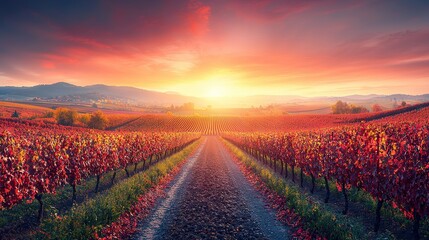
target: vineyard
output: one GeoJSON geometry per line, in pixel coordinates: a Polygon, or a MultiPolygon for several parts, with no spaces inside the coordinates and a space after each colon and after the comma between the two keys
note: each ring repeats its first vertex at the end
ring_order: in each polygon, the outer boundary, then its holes
{"type": "Polygon", "coordinates": [[[299,167],[302,187],[303,174],[311,177],[312,186],[310,190],[313,194],[316,178],[324,178],[326,190],[325,202],[329,202],[330,192],[328,181],[334,181],[339,191],[343,192],[345,200],[343,214],[347,214],[349,205],[348,201],[347,190],[353,187],[364,190],[370,194],[377,203],[374,231],[378,231],[380,224],[380,211],[384,204],[389,204],[395,208],[399,208],[406,217],[414,220],[414,236],[418,235],[420,221],[429,215],[429,130],[428,123],[423,124],[415,123],[398,123],[394,124],[373,124],[316,131],[285,133],[224,133],[223,137],[245,150],[259,160],[273,167],[275,172],[279,166],[281,175],[287,174],[289,166],[292,172],[291,181],[295,182],[295,169],[299,167]]]}
{"type": "Polygon", "coordinates": [[[429,0],[296,1],[282,0],[201,0],[115,1],[111,0],[37,1],[3,0],[0,9],[0,240],[136,240],[229,239],[254,240],[429,240],[429,0]]]}
{"type": "Polygon", "coordinates": [[[402,109],[395,110],[378,113],[344,114],[308,115],[259,116],[179,116],[157,115],[144,115],[137,118],[130,118],[112,117],[117,124],[111,124],[115,130],[132,131],[160,131],[183,132],[200,132],[206,135],[219,135],[224,132],[270,132],[274,131],[281,132],[285,132],[307,130],[337,127],[347,125],[355,125],[364,122],[368,122],[387,123],[409,121],[411,119],[415,122],[425,122],[429,116],[429,107],[425,104],[420,104],[418,108],[413,106],[402,109]]]}
{"type": "Polygon", "coordinates": [[[297,130],[322,128],[338,126],[348,124],[357,118],[365,114],[356,116],[348,115],[307,115],[285,116],[258,116],[254,117],[238,116],[149,116],[143,116],[117,128],[117,130],[136,131],[156,131],[199,132],[206,135],[217,135],[223,132],[229,132],[233,131],[240,132],[259,131],[263,132],[276,131],[293,131],[297,130]]]}
{"type": "MultiPolygon", "coordinates": [[[[366,193],[374,204],[371,232],[382,232],[383,208],[395,209],[403,215],[398,218],[413,221],[410,231],[417,240],[420,236],[427,237],[429,209],[429,124],[427,120],[429,109],[427,107],[367,122],[355,121],[367,115],[314,115],[246,117],[230,116],[176,116],[150,115],[137,117],[126,115],[111,116],[116,126],[107,131],[61,126],[54,123],[6,118],[0,119],[0,211],[8,213],[33,202],[37,203],[37,221],[44,230],[53,219],[45,214],[47,205],[44,199],[57,193],[66,187],[72,189],[69,197],[75,205],[79,193],[76,189],[92,181],[94,189],[88,191],[96,196],[100,190],[100,181],[110,181],[109,188],[113,189],[116,176],[123,172],[124,178],[117,180],[119,188],[123,180],[138,175],[138,164],[143,172],[148,171],[157,163],[180,151],[203,135],[217,135],[243,150],[256,161],[269,168],[282,179],[290,179],[291,183],[303,188],[305,179],[309,180],[309,191],[312,195],[320,182],[325,190],[323,202],[327,203],[332,200],[332,191],[337,190],[343,196],[342,213],[348,216],[351,203],[350,192],[355,189],[366,193]]],[[[330,233],[306,228],[310,235],[329,237],[330,233]]],[[[103,225],[103,229],[114,235],[116,230],[103,225]]],[[[98,228],[84,233],[93,236],[98,228]]],[[[110,216],[103,224],[113,223],[110,216]]],[[[134,224],[132,229],[127,229],[127,234],[136,230],[134,224]]],[[[129,204],[138,204],[128,197],[129,204]]],[[[122,221],[132,221],[128,218],[121,217],[122,221]]],[[[164,171],[157,169],[156,175],[164,171]]],[[[145,211],[136,208],[137,212],[145,211]]]]}
{"type": "MultiPolygon", "coordinates": [[[[55,125],[26,122],[22,123],[5,120],[1,120],[0,125],[1,130],[0,137],[0,152],[1,156],[0,181],[1,186],[0,203],[1,210],[10,208],[24,200],[30,202],[36,199],[40,204],[38,220],[42,221],[43,211],[43,203],[42,198],[44,194],[54,194],[59,187],[68,184],[73,188],[72,200],[76,200],[76,186],[83,183],[86,178],[97,177],[96,193],[98,189],[98,183],[103,174],[109,171],[118,171],[122,169],[129,175],[128,167],[132,165],[136,167],[138,163],[143,161],[143,165],[156,161],[182,148],[199,137],[198,133],[134,133],[130,132],[126,133],[95,131],[89,131],[85,129],[60,127],[55,125]]],[[[113,183],[116,173],[111,180],[113,183]]]]}

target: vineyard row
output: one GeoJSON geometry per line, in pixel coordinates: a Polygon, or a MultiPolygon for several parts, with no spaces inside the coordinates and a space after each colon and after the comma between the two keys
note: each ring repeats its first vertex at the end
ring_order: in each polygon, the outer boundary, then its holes
{"type": "Polygon", "coordinates": [[[43,194],[55,193],[58,187],[68,184],[73,187],[73,200],[76,200],[76,187],[89,177],[97,177],[97,190],[100,177],[108,171],[115,171],[112,179],[113,183],[116,170],[124,169],[129,176],[128,168],[131,164],[135,166],[143,160],[143,165],[162,158],[178,150],[199,137],[197,133],[128,133],[93,131],[67,128],[51,130],[47,128],[40,128],[36,126],[19,128],[16,124],[12,127],[5,126],[5,122],[0,124],[3,130],[0,135],[0,210],[10,208],[24,200],[30,202],[37,198],[41,206],[43,194]]]}
{"type": "Polygon", "coordinates": [[[347,190],[353,187],[361,189],[369,193],[377,203],[375,228],[376,232],[380,225],[380,210],[385,203],[401,210],[407,218],[414,219],[414,233],[417,237],[420,219],[428,216],[429,212],[429,125],[420,123],[396,123],[394,124],[367,124],[315,131],[307,131],[288,133],[239,133],[235,132],[225,133],[223,137],[232,142],[265,163],[272,162],[273,167],[279,166],[282,174],[287,173],[289,165],[293,174],[292,178],[295,182],[295,168],[300,168],[303,174],[310,176],[312,180],[312,193],[316,178],[324,178],[327,192],[325,203],[329,200],[329,188],[328,181],[332,180],[336,182],[338,189],[343,192],[345,199],[345,209],[342,213],[346,214],[348,209],[347,190]]]}

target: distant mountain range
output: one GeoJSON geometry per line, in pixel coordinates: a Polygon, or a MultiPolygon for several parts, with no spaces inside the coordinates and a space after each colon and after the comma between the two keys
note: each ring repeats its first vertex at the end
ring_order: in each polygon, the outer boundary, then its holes
{"type": "MultiPolygon", "coordinates": [[[[31,87],[16,87],[10,86],[0,87],[0,100],[28,100],[37,99],[61,101],[96,101],[105,99],[123,102],[131,102],[143,104],[166,106],[173,104],[178,105],[188,102],[192,102],[197,105],[204,106],[211,104],[216,103],[216,99],[209,100],[195,97],[186,96],[173,92],[164,93],[160,92],[141,89],[133,87],[113,86],[109,86],[100,84],[87,86],[78,86],[64,82],[47,85],[39,85],[31,87]]],[[[261,95],[242,97],[233,97],[223,98],[221,102],[225,105],[229,104],[234,107],[247,107],[274,104],[283,105],[289,105],[322,104],[326,106],[340,100],[352,103],[368,106],[375,103],[379,103],[387,107],[405,101],[413,103],[429,101],[429,94],[419,95],[408,95],[404,94],[384,95],[370,94],[372,95],[354,95],[339,97],[312,97],[268,95],[261,95]]]]}
{"type": "Polygon", "coordinates": [[[87,86],[78,86],[63,82],[59,82],[49,85],[39,85],[31,87],[0,87],[0,99],[15,100],[30,100],[35,98],[46,99],[60,99],[71,101],[75,100],[83,101],[90,100],[95,101],[103,99],[116,100],[126,102],[133,102],[157,105],[174,104],[182,104],[186,102],[191,102],[198,101],[197,98],[180,95],[176,93],[165,93],[140,89],[139,88],[119,86],[109,86],[100,84],[87,86]]]}

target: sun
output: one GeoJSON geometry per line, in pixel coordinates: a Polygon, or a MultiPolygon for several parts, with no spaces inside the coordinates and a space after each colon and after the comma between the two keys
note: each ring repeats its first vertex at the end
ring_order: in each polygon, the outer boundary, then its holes
{"type": "Polygon", "coordinates": [[[211,76],[211,77],[201,83],[201,86],[202,92],[206,98],[219,98],[224,97],[229,94],[229,90],[231,83],[230,79],[229,79],[224,76],[211,76]]]}
{"type": "Polygon", "coordinates": [[[189,79],[178,84],[174,86],[174,89],[179,91],[182,95],[193,96],[206,100],[201,102],[207,103],[213,106],[226,105],[230,103],[234,98],[240,95],[245,95],[243,89],[247,90],[248,88],[243,87],[240,83],[239,74],[235,74],[226,70],[220,71],[212,72],[197,77],[193,79],[189,79]]]}
{"type": "Polygon", "coordinates": [[[211,98],[215,98],[224,97],[226,93],[226,92],[222,85],[208,85],[207,88],[206,97],[211,98]]]}

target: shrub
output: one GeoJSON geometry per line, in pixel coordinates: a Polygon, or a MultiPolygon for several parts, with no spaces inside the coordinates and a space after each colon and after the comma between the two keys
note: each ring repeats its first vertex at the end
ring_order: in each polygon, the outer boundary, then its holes
{"type": "Polygon", "coordinates": [[[49,111],[45,112],[42,116],[42,118],[53,118],[54,116],[54,112],[52,111],[49,111]]]}
{"type": "Polygon", "coordinates": [[[55,111],[55,117],[57,121],[58,124],[68,126],[73,126],[75,123],[77,119],[78,115],[76,111],[65,108],[57,108],[55,111]]]}
{"type": "Polygon", "coordinates": [[[107,117],[106,117],[102,111],[97,111],[93,113],[92,114],[89,120],[88,125],[89,128],[100,129],[105,129],[107,125],[108,121],[107,117]]]}
{"type": "Polygon", "coordinates": [[[81,122],[84,126],[88,126],[91,116],[88,114],[81,114],[79,117],[79,122],[81,122]]]}

